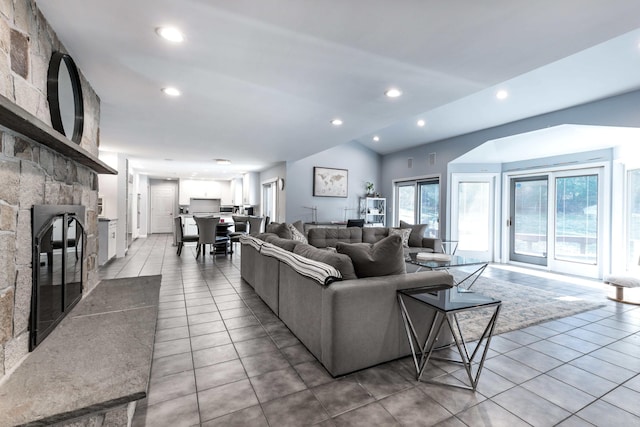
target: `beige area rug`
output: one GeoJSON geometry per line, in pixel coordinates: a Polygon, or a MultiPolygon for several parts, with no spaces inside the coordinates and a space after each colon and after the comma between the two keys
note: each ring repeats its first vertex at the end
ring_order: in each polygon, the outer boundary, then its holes
{"type": "MultiPolygon", "coordinates": [[[[604,305],[593,301],[564,297],[563,294],[550,291],[537,289],[529,286],[516,284],[499,279],[480,277],[472,288],[475,292],[501,300],[502,305],[494,333],[499,334],[523,328],[544,322],[573,315],[598,308],[604,305]]],[[[489,308],[459,313],[458,318],[466,340],[476,339],[480,337],[490,317],[494,313],[495,308],[489,308]]]]}

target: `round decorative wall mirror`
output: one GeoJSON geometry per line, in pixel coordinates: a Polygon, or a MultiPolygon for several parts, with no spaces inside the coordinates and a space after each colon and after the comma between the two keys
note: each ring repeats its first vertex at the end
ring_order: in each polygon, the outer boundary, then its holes
{"type": "Polygon", "coordinates": [[[47,96],[53,128],[77,144],[80,144],[82,138],[84,119],[84,110],[81,83],[78,71],[72,58],[67,54],[60,52],[54,52],[50,60],[47,77],[47,96]]]}

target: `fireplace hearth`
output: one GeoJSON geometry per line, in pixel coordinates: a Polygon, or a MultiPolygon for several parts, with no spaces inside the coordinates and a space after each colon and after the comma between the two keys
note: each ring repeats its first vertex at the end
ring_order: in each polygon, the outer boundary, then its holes
{"type": "Polygon", "coordinates": [[[46,338],[56,326],[82,297],[84,273],[83,269],[84,251],[86,239],[83,221],[85,217],[85,207],[80,205],[37,205],[32,208],[33,252],[33,287],[31,305],[29,351],[31,351],[46,338]]]}

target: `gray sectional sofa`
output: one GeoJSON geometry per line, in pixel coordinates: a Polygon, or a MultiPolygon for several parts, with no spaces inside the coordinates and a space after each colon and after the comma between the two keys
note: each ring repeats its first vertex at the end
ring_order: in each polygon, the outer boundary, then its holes
{"type": "MultiPolygon", "coordinates": [[[[358,278],[350,257],[327,248],[337,246],[344,242],[361,244],[381,242],[389,233],[381,228],[349,228],[345,229],[309,229],[308,241],[321,247],[316,247],[303,241],[267,233],[256,236],[242,236],[241,241],[241,273],[243,278],[328,371],[335,377],[409,355],[410,351],[395,293],[400,289],[453,285],[452,277],[445,272],[424,272],[358,278]]],[[[418,321],[428,322],[434,314],[407,301],[409,309],[418,321]]],[[[421,240],[428,246],[409,250],[436,250],[438,243],[435,239],[421,240]]]]}

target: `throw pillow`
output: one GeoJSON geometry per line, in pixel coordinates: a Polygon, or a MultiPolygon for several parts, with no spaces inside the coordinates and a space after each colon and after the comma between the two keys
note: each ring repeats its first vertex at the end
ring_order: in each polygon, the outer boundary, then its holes
{"type": "Polygon", "coordinates": [[[292,224],[288,224],[289,230],[291,234],[291,239],[294,240],[302,242],[306,244],[308,243],[307,239],[302,232],[299,231],[297,227],[292,224]]]}
{"type": "Polygon", "coordinates": [[[356,275],[360,278],[365,277],[374,277],[407,273],[401,236],[397,235],[391,235],[373,244],[365,243],[354,243],[352,244],[340,242],[336,244],[337,252],[348,255],[351,259],[353,263],[356,275]]]}
{"type": "Polygon", "coordinates": [[[300,231],[300,233],[304,234],[304,225],[302,221],[300,220],[297,221],[291,224],[299,231],[300,231]]]}
{"type": "Polygon", "coordinates": [[[412,231],[412,229],[406,228],[389,228],[389,235],[399,235],[401,238],[403,247],[409,247],[409,240],[410,234],[412,231]]]}
{"type": "Polygon", "coordinates": [[[422,239],[426,231],[428,224],[419,224],[413,225],[401,220],[400,223],[400,228],[404,228],[411,229],[411,232],[409,238],[409,246],[416,247],[422,247],[422,239]]]}
{"type": "Polygon", "coordinates": [[[285,223],[280,223],[276,225],[275,226],[272,222],[270,225],[269,223],[268,231],[271,233],[277,234],[280,238],[289,239],[293,238],[292,237],[291,232],[289,226],[289,224],[285,223]]]}

